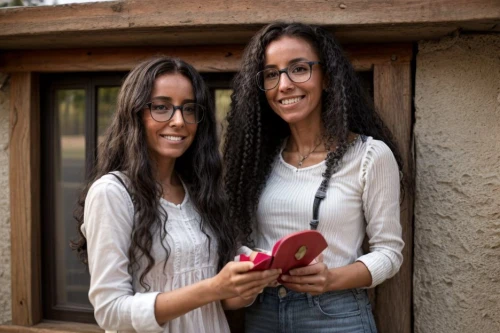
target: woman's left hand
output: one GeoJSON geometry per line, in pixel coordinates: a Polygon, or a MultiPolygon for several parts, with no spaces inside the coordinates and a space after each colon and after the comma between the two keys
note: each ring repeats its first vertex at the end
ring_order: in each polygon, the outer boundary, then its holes
{"type": "Polygon", "coordinates": [[[281,276],[282,284],[286,287],[297,292],[301,292],[308,293],[312,295],[318,295],[328,291],[331,277],[329,269],[322,261],[319,256],[316,263],[303,267],[290,270],[288,274],[284,274],[281,276]]]}

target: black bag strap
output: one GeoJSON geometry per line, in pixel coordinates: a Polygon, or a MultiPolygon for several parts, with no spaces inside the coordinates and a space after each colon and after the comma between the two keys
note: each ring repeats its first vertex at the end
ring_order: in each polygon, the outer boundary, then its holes
{"type": "MultiPolygon", "coordinates": [[[[319,224],[319,208],[322,201],[326,196],[326,191],[327,187],[326,186],[324,190],[321,184],[315,195],[315,197],[313,205],[313,214],[312,219],[310,222],[310,226],[311,230],[317,230],[317,228],[319,224]]],[[[367,138],[367,136],[363,135],[359,135],[359,136],[363,142],[366,142],[367,138]]],[[[354,145],[358,138],[357,136],[356,139],[355,139],[350,143],[348,148],[353,145],[354,145]]]]}
{"type": "Polygon", "coordinates": [[[310,222],[310,226],[311,230],[317,230],[317,228],[319,224],[319,208],[322,201],[326,196],[326,192],[323,190],[321,186],[320,186],[317,191],[315,195],[314,203],[313,204],[313,216],[311,221],[310,222]]]}

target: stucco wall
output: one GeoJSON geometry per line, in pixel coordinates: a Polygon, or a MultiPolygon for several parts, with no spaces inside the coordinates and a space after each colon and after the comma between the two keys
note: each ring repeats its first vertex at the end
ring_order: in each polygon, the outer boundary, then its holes
{"type": "Polygon", "coordinates": [[[415,333],[465,332],[500,333],[500,35],[466,35],[451,37],[440,41],[420,42],[417,59],[415,104],[416,108],[415,138],[416,146],[416,181],[414,287],[415,333]]]}
{"type": "Polygon", "coordinates": [[[8,153],[9,131],[9,114],[10,92],[8,78],[5,74],[0,73],[0,324],[11,321],[11,280],[10,257],[10,222],[9,199],[9,159],[8,153]]]}

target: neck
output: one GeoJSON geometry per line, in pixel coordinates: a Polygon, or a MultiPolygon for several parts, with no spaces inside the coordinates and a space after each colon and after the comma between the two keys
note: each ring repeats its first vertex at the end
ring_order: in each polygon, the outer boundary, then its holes
{"type": "Polygon", "coordinates": [[[324,148],[321,144],[322,136],[324,132],[324,128],[320,122],[316,124],[306,124],[302,125],[296,124],[290,124],[290,130],[291,134],[287,146],[287,150],[293,152],[299,152],[302,156],[310,152],[317,146],[317,150],[324,150],[324,148]]]}
{"type": "Polygon", "coordinates": [[[178,177],[175,171],[175,159],[163,159],[154,161],[156,169],[155,176],[157,180],[163,187],[174,186],[178,185],[180,182],[178,177]]]}

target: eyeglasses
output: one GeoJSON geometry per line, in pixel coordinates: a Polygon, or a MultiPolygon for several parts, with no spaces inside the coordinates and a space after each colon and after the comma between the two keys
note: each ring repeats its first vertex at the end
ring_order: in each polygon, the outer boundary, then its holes
{"type": "Polygon", "coordinates": [[[312,72],[312,66],[316,64],[322,64],[318,61],[313,61],[305,62],[301,61],[292,64],[286,68],[280,70],[273,68],[269,68],[258,72],[256,78],[258,87],[262,90],[265,91],[273,89],[278,85],[282,73],[286,73],[288,77],[292,82],[297,83],[302,83],[307,81],[311,78],[312,72]]]}
{"type": "Polygon", "coordinates": [[[186,103],[180,106],[176,106],[168,102],[162,101],[156,102],[150,102],[146,104],[150,111],[151,116],[155,121],[160,122],[165,122],[170,121],[178,108],[181,112],[182,116],[185,123],[190,124],[195,124],[199,123],[203,120],[204,112],[204,107],[199,104],[195,103],[186,103]]]}

